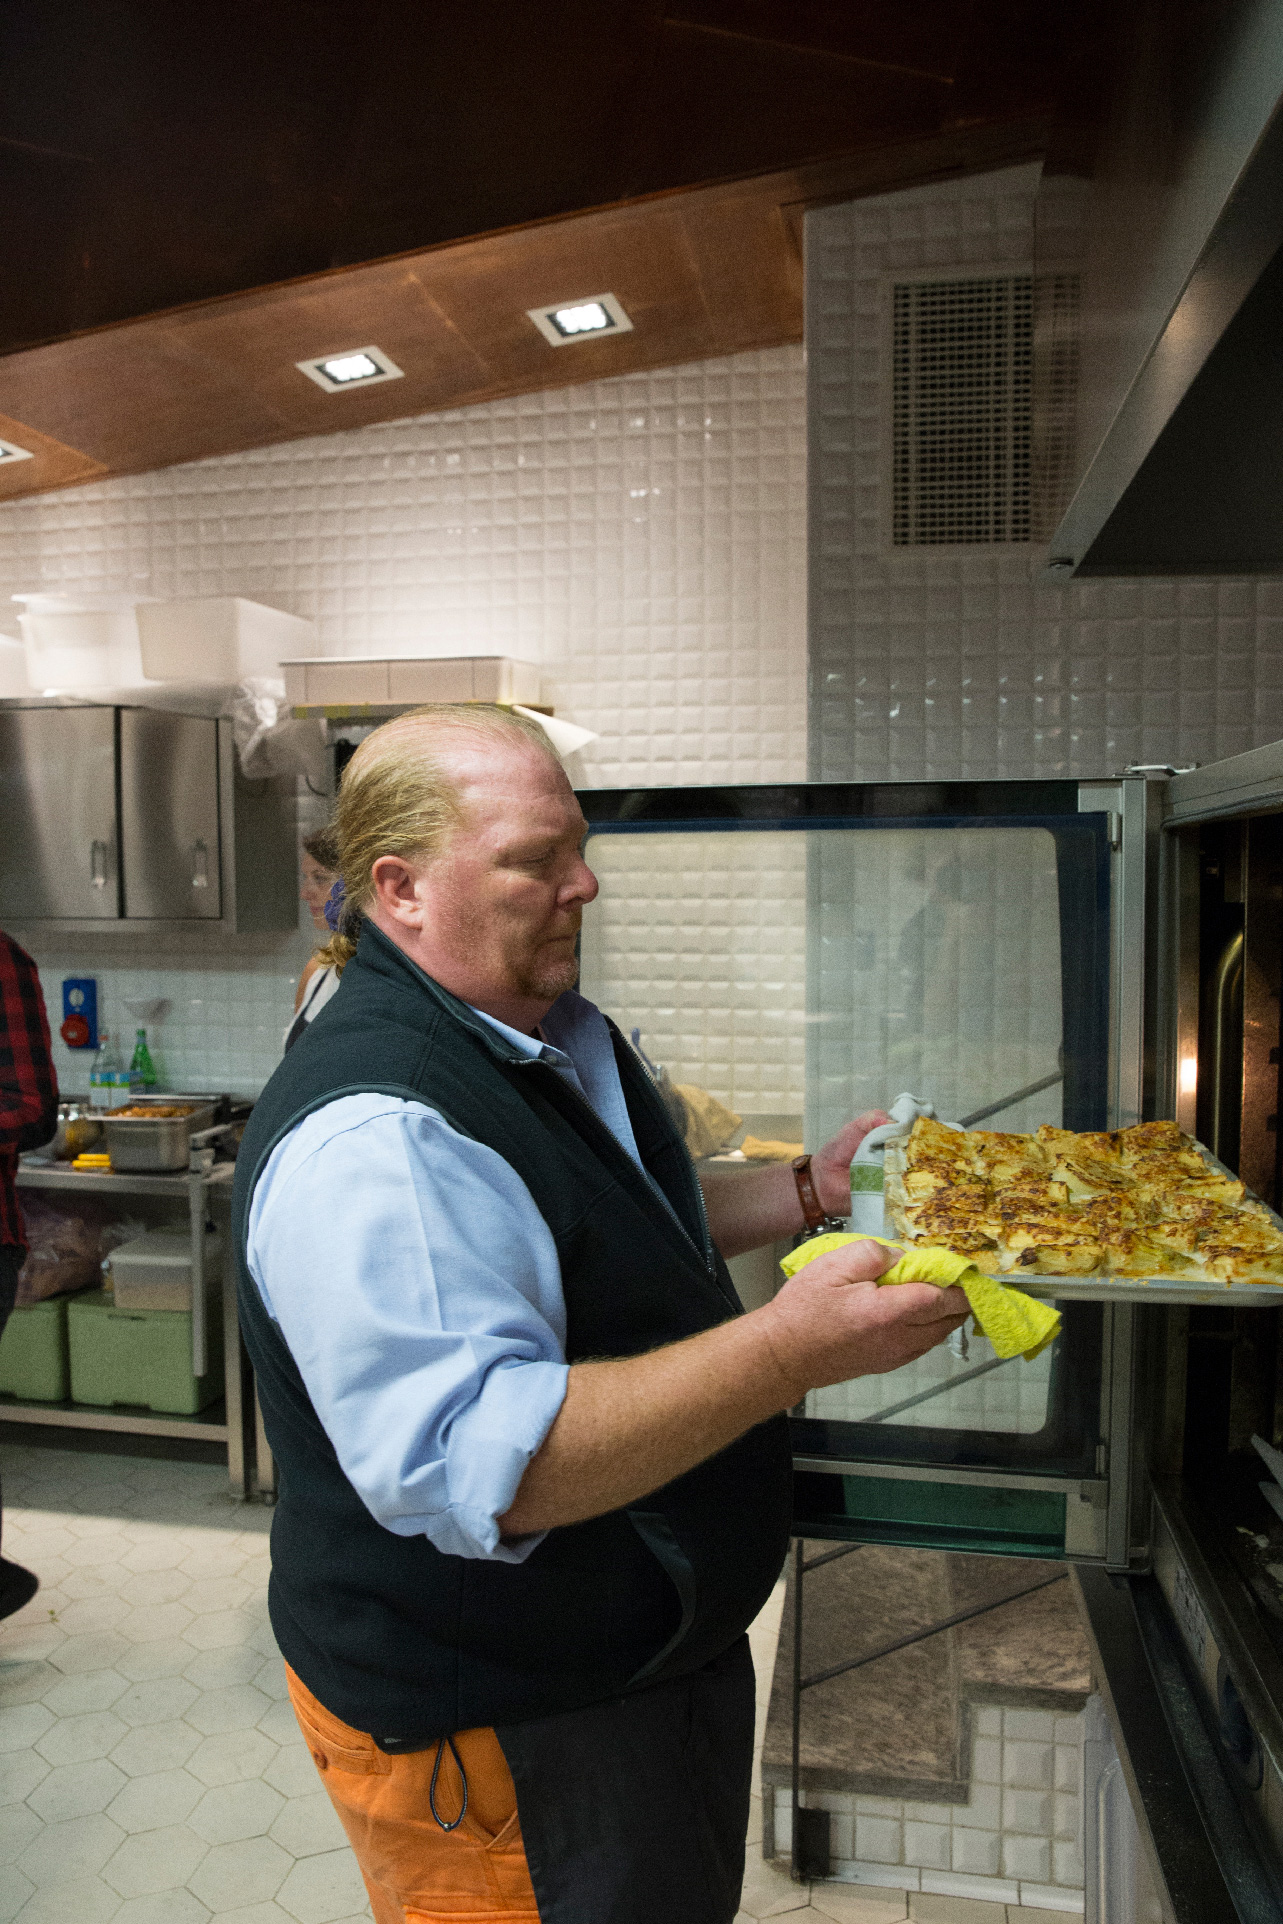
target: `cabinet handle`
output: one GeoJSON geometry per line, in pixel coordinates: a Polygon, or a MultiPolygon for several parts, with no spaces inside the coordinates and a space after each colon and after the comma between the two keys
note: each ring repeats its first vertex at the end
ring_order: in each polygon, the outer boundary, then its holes
{"type": "Polygon", "coordinates": [[[206,889],[209,884],[209,862],[207,845],[202,841],[197,841],[194,845],[192,854],[193,856],[191,886],[195,889],[206,889]]]}
{"type": "Polygon", "coordinates": [[[101,890],[105,888],[107,883],[107,865],[108,849],[106,841],[94,840],[91,843],[91,883],[94,888],[101,890]]]}

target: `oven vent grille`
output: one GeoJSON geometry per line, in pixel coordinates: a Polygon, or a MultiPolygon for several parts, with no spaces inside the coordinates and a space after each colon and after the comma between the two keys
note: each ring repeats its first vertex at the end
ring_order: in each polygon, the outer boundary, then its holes
{"type": "Polygon", "coordinates": [[[893,295],[893,462],[892,541],[898,547],[1028,542],[1031,537],[1033,278],[1027,274],[895,284],[893,295]]]}

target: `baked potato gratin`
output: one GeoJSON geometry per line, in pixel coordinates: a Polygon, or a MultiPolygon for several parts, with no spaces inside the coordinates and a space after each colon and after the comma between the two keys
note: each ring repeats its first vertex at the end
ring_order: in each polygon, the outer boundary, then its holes
{"type": "Polygon", "coordinates": [[[919,1245],[949,1247],[990,1275],[1169,1277],[1283,1284],[1283,1235],[1264,1206],[1246,1195],[1243,1183],[1210,1166],[1173,1122],[1152,1122],[1113,1132],[1077,1133],[1046,1125],[1032,1135],[956,1130],[919,1118],[899,1157],[888,1156],[886,1197],[897,1234],[919,1245]]]}

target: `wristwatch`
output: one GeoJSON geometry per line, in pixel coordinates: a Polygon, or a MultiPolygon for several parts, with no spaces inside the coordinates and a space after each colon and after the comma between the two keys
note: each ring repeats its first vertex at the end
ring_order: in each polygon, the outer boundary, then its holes
{"type": "Polygon", "coordinates": [[[842,1228],[843,1219],[829,1215],[819,1201],[811,1169],[812,1158],[809,1153],[794,1159],[791,1164],[803,1213],[804,1227],[800,1240],[842,1228]]]}

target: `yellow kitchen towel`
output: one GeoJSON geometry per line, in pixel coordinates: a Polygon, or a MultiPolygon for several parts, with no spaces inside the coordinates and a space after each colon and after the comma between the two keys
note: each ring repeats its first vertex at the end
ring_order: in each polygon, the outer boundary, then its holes
{"type": "MultiPolygon", "coordinates": [[[[900,1261],[878,1279],[880,1285],[914,1282],[931,1283],[943,1288],[955,1284],[963,1289],[981,1332],[988,1338],[997,1356],[1004,1359],[1020,1355],[1030,1361],[1052,1342],[1061,1328],[1061,1315],[1055,1308],[980,1272],[966,1257],[941,1247],[918,1249],[907,1247],[900,1261]]],[[[871,1240],[889,1248],[902,1247],[883,1238],[833,1232],[810,1239],[788,1254],[780,1265],[788,1277],[814,1258],[855,1241],[871,1240]]]]}

